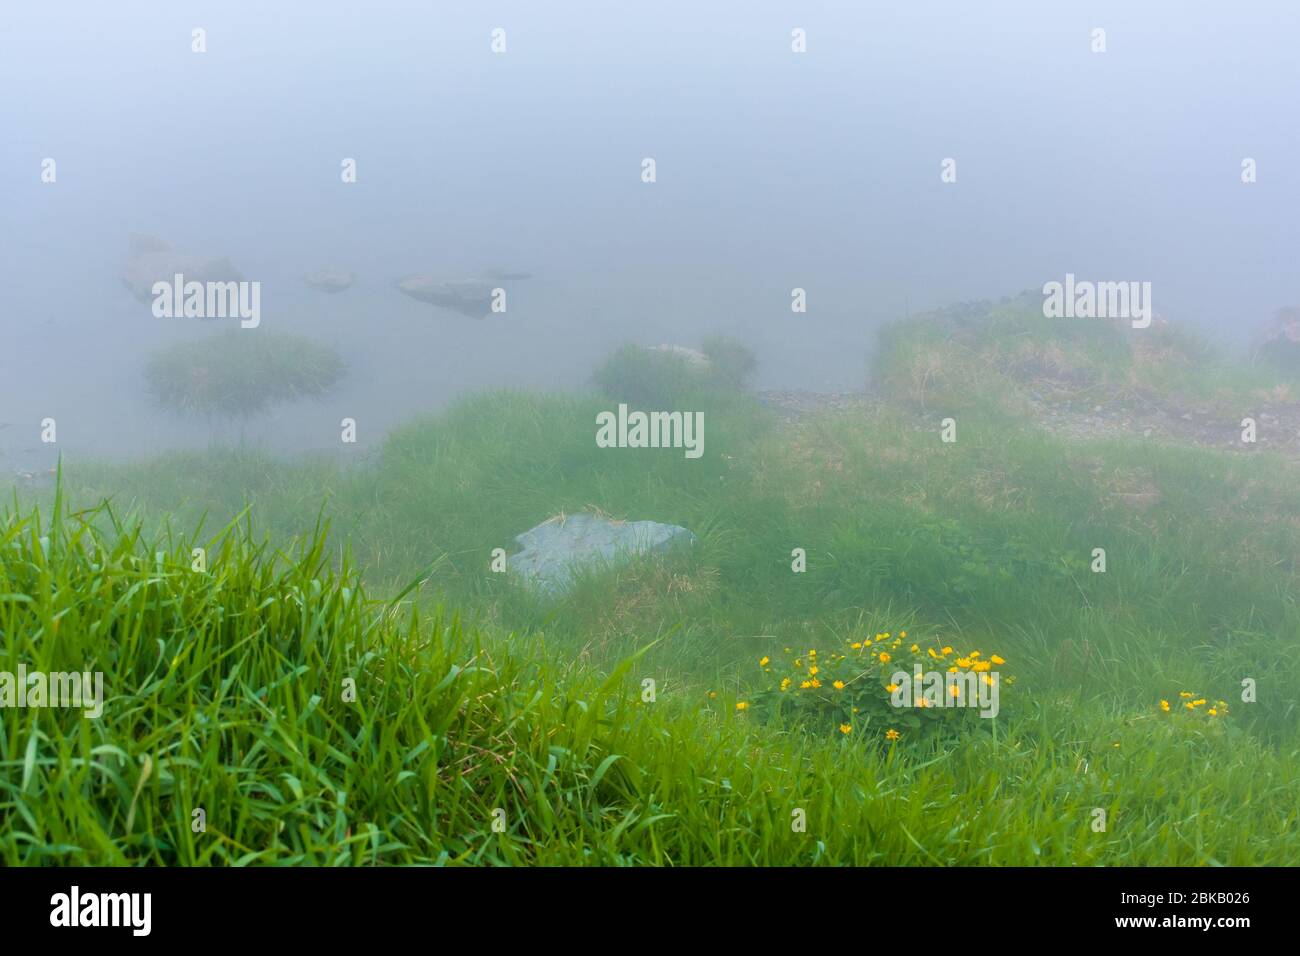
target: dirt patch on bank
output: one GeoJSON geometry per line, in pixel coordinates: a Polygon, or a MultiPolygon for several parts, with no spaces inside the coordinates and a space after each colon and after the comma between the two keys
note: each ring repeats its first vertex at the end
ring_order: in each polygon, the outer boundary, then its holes
{"type": "MultiPolygon", "coordinates": [[[[1050,434],[1068,441],[1088,441],[1111,438],[1183,444],[1242,453],[1273,450],[1300,460],[1300,402],[1267,402],[1233,417],[1209,408],[1169,406],[1158,401],[1081,405],[1068,392],[1037,384],[1022,393],[1034,421],[1050,434]],[[1256,442],[1244,442],[1242,420],[1248,417],[1255,420],[1256,442]]],[[[759,401],[776,412],[783,422],[793,425],[823,412],[866,412],[892,404],[881,394],[870,392],[815,392],[797,391],[765,391],[758,393],[759,401]]]]}

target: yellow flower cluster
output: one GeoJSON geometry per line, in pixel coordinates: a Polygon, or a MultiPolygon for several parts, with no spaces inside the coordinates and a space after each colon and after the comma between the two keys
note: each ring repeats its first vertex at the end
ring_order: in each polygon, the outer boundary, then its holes
{"type": "MultiPolygon", "coordinates": [[[[1006,664],[1005,658],[993,653],[986,657],[977,649],[959,655],[952,646],[930,647],[923,651],[920,644],[908,641],[907,631],[879,632],[869,637],[847,639],[845,651],[832,650],[821,653],[814,647],[802,652],[786,647],[783,652],[788,659],[789,672],[780,678],[775,688],[779,693],[797,695],[811,706],[836,708],[837,695],[843,694],[857,703],[865,690],[890,673],[885,668],[890,665],[907,672],[918,662],[928,670],[934,668],[930,661],[941,661],[949,672],[975,672],[987,685],[994,685],[993,668],[1006,664]],[[806,699],[800,692],[811,693],[806,699]]],[[[758,666],[771,675],[774,666],[768,654],[758,659],[758,666]]],[[[854,725],[846,720],[837,724],[841,735],[853,733],[854,725]]],[[[884,737],[893,742],[902,736],[897,729],[889,728],[884,737]]],[[[900,688],[892,682],[884,686],[884,691],[891,695],[900,688]]],[[[930,706],[930,702],[918,696],[915,706],[930,706]]],[[[950,692],[960,696],[959,688],[953,687],[950,692]]],[[[858,714],[858,707],[851,707],[852,714],[858,714]]],[[[1010,684],[1014,678],[1009,677],[1003,682],[1010,684]]],[[[849,708],[839,711],[847,716],[849,708]]]]}
{"type": "MultiPolygon", "coordinates": [[[[1212,704],[1204,697],[1192,692],[1180,691],[1179,696],[1183,701],[1183,709],[1190,712],[1195,713],[1204,708],[1204,713],[1210,717],[1218,717],[1228,714],[1228,707],[1226,701],[1220,700],[1212,704]]],[[[1159,703],[1160,710],[1165,713],[1171,713],[1171,705],[1169,699],[1162,699],[1159,703]]]]}

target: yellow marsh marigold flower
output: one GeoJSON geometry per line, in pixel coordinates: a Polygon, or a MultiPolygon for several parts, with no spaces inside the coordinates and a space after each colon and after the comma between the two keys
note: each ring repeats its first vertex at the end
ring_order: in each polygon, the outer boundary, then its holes
{"type": "Polygon", "coordinates": [[[716,699],[718,695],[716,691],[710,691],[708,695],[710,699],[716,699]]]}
{"type": "Polygon", "coordinates": [[[808,672],[810,676],[816,675],[819,671],[818,667],[814,665],[809,668],[808,672]]]}
{"type": "Polygon", "coordinates": [[[748,709],[749,705],[747,702],[741,701],[735,704],[735,709],[738,711],[743,711],[748,709]]]}
{"type": "Polygon", "coordinates": [[[892,741],[895,741],[899,739],[901,735],[894,729],[889,729],[886,734],[886,738],[892,741]]]}
{"type": "Polygon", "coordinates": [[[851,644],[851,649],[859,650],[864,646],[860,641],[855,643],[851,644]]]}
{"type": "Polygon", "coordinates": [[[992,666],[989,661],[977,661],[973,663],[972,668],[975,672],[986,672],[990,670],[992,666]]]}
{"type": "Polygon", "coordinates": [[[768,665],[771,659],[767,656],[763,656],[759,662],[759,666],[764,667],[768,665]]]}
{"type": "Polygon", "coordinates": [[[1194,710],[1194,706],[1191,702],[1187,702],[1184,706],[1190,711],[1194,710]]]}
{"type": "Polygon", "coordinates": [[[907,632],[905,631],[900,631],[900,635],[899,633],[900,638],[904,638],[904,640],[907,636],[907,632]]]}
{"type": "Polygon", "coordinates": [[[910,647],[910,651],[913,653],[919,652],[919,645],[913,643],[910,647]]]}
{"type": "Polygon", "coordinates": [[[786,691],[792,682],[790,678],[788,677],[782,679],[780,686],[780,691],[786,691]]]}
{"type": "Polygon", "coordinates": [[[990,657],[990,659],[994,665],[1002,665],[1006,663],[1006,660],[995,654],[990,657]]]}
{"type": "Polygon", "coordinates": [[[812,689],[820,688],[822,686],[820,681],[814,678],[809,682],[812,689]]]}
{"type": "Polygon", "coordinates": [[[1200,698],[1193,701],[1192,704],[1194,706],[1204,706],[1207,702],[1205,698],[1200,698]]]}
{"type": "Polygon", "coordinates": [[[981,677],[982,682],[991,687],[994,686],[994,682],[989,674],[982,674],[981,677]]]}
{"type": "Polygon", "coordinates": [[[1160,707],[1162,711],[1166,713],[1170,711],[1170,705],[1167,699],[1162,699],[1160,702],[1160,707]]]}
{"type": "Polygon", "coordinates": [[[951,696],[957,698],[960,694],[960,690],[959,686],[955,685],[950,688],[951,696]]]}
{"type": "Polygon", "coordinates": [[[917,697],[915,702],[915,706],[923,708],[929,706],[929,702],[923,697],[917,697]]]}
{"type": "Polygon", "coordinates": [[[887,653],[881,652],[878,659],[882,663],[887,663],[891,660],[891,656],[887,653]]]}
{"type": "Polygon", "coordinates": [[[802,668],[802,659],[795,659],[792,665],[796,668],[802,668]]]}
{"type": "Polygon", "coordinates": [[[1183,691],[1179,693],[1180,698],[1185,698],[1183,699],[1191,698],[1195,695],[1191,693],[1183,691]]]}
{"type": "Polygon", "coordinates": [[[969,668],[972,663],[970,658],[959,657],[956,661],[957,666],[963,668],[969,668]]]}
{"type": "Polygon", "coordinates": [[[1218,711],[1214,708],[1210,708],[1207,713],[1212,716],[1218,716],[1218,711]]]}
{"type": "Polygon", "coordinates": [[[809,689],[812,685],[813,681],[806,680],[801,682],[800,689],[809,689]]]}
{"type": "Polygon", "coordinates": [[[928,648],[927,652],[930,657],[938,660],[939,656],[933,648],[928,648]]]}
{"type": "Polygon", "coordinates": [[[895,683],[891,683],[885,686],[886,691],[892,694],[898,690],[900,686],[895,683]]]}
{"type": "Polygon", "coordinates": [[[817,656],[817,653],[815,649],[813,649],[809,651],[808,655],[811,659],[812,658],[817,656]]]}
{"type": "Polygon", "coordinates": [[[851,730],[851,725],[846,723],[839,725],[840,732],[845,735],[849,734],[851,730]]]}
{"type": "MultiPolygon", "coordinates": [[[[942,648],[941,653],[942,655],[946,656],[954,652],[952,646],[946,646],[942,648]]],[[[975,654],[971,656],[976,656],[975,654]]]]}
{"type": "Polygon", "coordinates": [[[844,682],[839,680],[834,681],[832,686],[837,690],[842,690],[845,686],[844,682]]]}

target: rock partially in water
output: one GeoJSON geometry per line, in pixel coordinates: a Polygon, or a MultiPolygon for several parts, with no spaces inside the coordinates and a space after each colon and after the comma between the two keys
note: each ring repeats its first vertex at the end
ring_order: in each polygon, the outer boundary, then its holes
{"type": "Polygon", "coordinates": [[[675,546],[692,544],[696,539],[694,533],[683,527],[646,520],[626,522],[613,520],[589,513],[553,517],[515,538],[523,550],[507,559],[509,570],[520,576],[531,590],[552,596],[562,593],[572,585],[574,572],[627,560],[638,555],[665,551],[675,546]]]}
{"type": "Polygon", "coordinates": [[[172,284],[177,273],[182,275],[185,282],[238,282],[244,279],[228,258],[177,254],[168,243],[153,236],[133,235],[130,241],[131,253],[121,273],[121,279],[138,301],[148,303],[153,297],[153,285],[158,282],[172,284]]]}
{"type": "Polygon", "coordinates": [[[355,274],[347,270],[328,268],[324,268],[305,274],[302,279],[309,287],[331,294],[341,292],[352,286],[355,280],[355,274]]]}
{"type": "Polygon", "coordinates": [[[15,467],[12,471],[12,482],[16,487],[33,489],[54,487],[58,472],[56,468],[40,471],[30,471],[15,467]]]}
{"type": "Polygon", "coordinates": [[[477,275],[454,279],[442,279],[427,273],[410,275],[398,280],[395,285],[398,290],[410,297],[471,318],[482,319],[491,313],[496,288],[503,288],[502,283],[530,278],[529,273],[489,270],[477,275]]]}

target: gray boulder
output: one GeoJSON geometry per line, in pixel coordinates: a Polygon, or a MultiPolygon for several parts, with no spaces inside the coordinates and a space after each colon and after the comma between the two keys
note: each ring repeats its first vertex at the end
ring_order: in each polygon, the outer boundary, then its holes
{"type": "Polygon", "coordinates": [[[560,594],[572,584],[574,571],[621,562],[642,554],[662,552],[674,546],[693,544],[696,539],[692,532],[683,527],[650,521],[617,521],[589,513],[553,517],[515,538],[523,550],[508,558],[508,570],[518,575],[531,590],[551,596],[560,594]]]}
{"type": "Polygon", "coordinates": [[[181,274],[186,282],[194,281],[203,283],[214,282],[243,281],[243,277],[227,258],[177,254],[167,242],[152,236],[132,235],[130,242],[130,255],[121,272],[122,282],[140,302],[149,302],[153,296],[152,288],[156,282],[172,283],[176,274],[181,274]]]}
{"type": "Polygon", "coordinates": [[[505,283],[529,278],[529,273],[490,270],[471,276],[453,279],[442,279],[431,274],[416,274],[407,276],[395,282],[395,287],[407,296],[471,318],[482,319],[491,312],[494,290],[505,283]]]}
{"type": "Polygon", "coordinates": [[[306,274],[302,277],[305,284],[320,291],[331,294],[337,293],[345,290],[352,286],[355,280],[355,276],[352,272],[340,269],[324,268],[306,274]]]}

